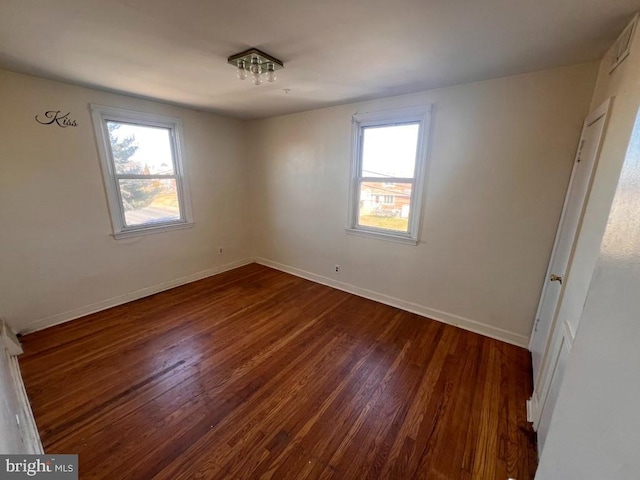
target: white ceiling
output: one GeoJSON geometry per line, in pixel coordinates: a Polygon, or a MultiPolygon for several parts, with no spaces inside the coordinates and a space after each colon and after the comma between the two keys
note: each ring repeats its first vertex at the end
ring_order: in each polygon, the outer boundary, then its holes
{"type": "Polygon", "coordinates": [[[640,10],[639,0],[211,0],[0,0],[0,68],[156,99],[243,118],[258,118],[376,97],[400,94],[600,59],[636,10],[640,10]],[[258,86],[236,80],[234,68],[225,63],[228,56],[253,46],[285,61],[277,82],[258,86]]]}

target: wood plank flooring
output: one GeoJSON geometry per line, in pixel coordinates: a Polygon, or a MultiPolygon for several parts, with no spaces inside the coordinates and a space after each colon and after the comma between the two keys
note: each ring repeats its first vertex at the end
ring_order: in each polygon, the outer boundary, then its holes
{"type": "Polygon", "coordinates": [[[80,479],[442,479],[532,479],[537,465],[535,436],[526,420],[525,400],[532,394],[530,356],[525,350],[261,266],[253,264],[23,337],[25,352],[19,362],[46,452],[80,454],[80,479]]]}

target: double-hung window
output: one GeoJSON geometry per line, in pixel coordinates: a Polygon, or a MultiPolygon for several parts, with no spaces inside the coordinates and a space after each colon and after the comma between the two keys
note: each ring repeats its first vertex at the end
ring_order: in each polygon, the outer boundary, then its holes
{"type": "Polygon", "coordinates": [[[92,112],[113,228],[114,236],[120,238],[186,227],[192,225],[192,219],[187,184],[184,174],[183,158],[184,154],[182,126],[180,119],[166,116],[136,112],[116,108],[92,105],[92,112]]]}
{"type": "Polygon", "coordinates": [[[427,106],[353,115],[352,159],[349,218],[347,232],[415,244],[418,240],[421,201],[425,175],[428,134],[431,108],[427,106]]]}

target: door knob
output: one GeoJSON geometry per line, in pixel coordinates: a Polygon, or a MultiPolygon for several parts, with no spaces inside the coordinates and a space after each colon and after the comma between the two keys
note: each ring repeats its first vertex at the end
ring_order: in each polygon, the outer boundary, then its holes
{"type": "Polygon", "coordinates": [[[550,281],[556,281],[562,284],[563,280],[564,279],[560,276],[553,274],[551,274],[550,277],[550,281]]]}

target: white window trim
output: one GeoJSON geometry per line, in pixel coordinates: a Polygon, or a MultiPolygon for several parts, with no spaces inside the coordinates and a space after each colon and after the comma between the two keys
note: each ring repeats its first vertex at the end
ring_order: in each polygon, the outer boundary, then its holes
{"type": "Polygon", "coordinates": [[[370,237],[413,245],[417,245],[420,225],[422,201],[423,197],[426,172],[431,113],[431,104],[422,106],[396,109],[387,111],[371,112],[353,115],[352,122],[352,141],[348,222],[345,231],[349,234],[370,237]],[[409,217],[408,232],[395,232],[390,230],[358,225],[359,199],[360,191],[359,187],[362,157],[362,129],[366,127],[410,123],[420,123],[414,176],[409,217]]]}
{"type": "Polygon", "coordinates": [[[118,239],[151,234],[167,231],[193,227],[193,220],[188,183],[186,179],[184,163],[185,155],[184,138],[181,119],[167,116],[140,112],[100,105],[90,104],[96,139],[101,165],[113,231],[113,236],[118,239]],[[170,129],[171,135],[180,210],[180,220],[158,224],[135,226],[126,226],[122,204],[116,180],[115,167],[112,159],[110,142],[106,122],[110,120],[118,122],[165,128],[170,129]]]}

